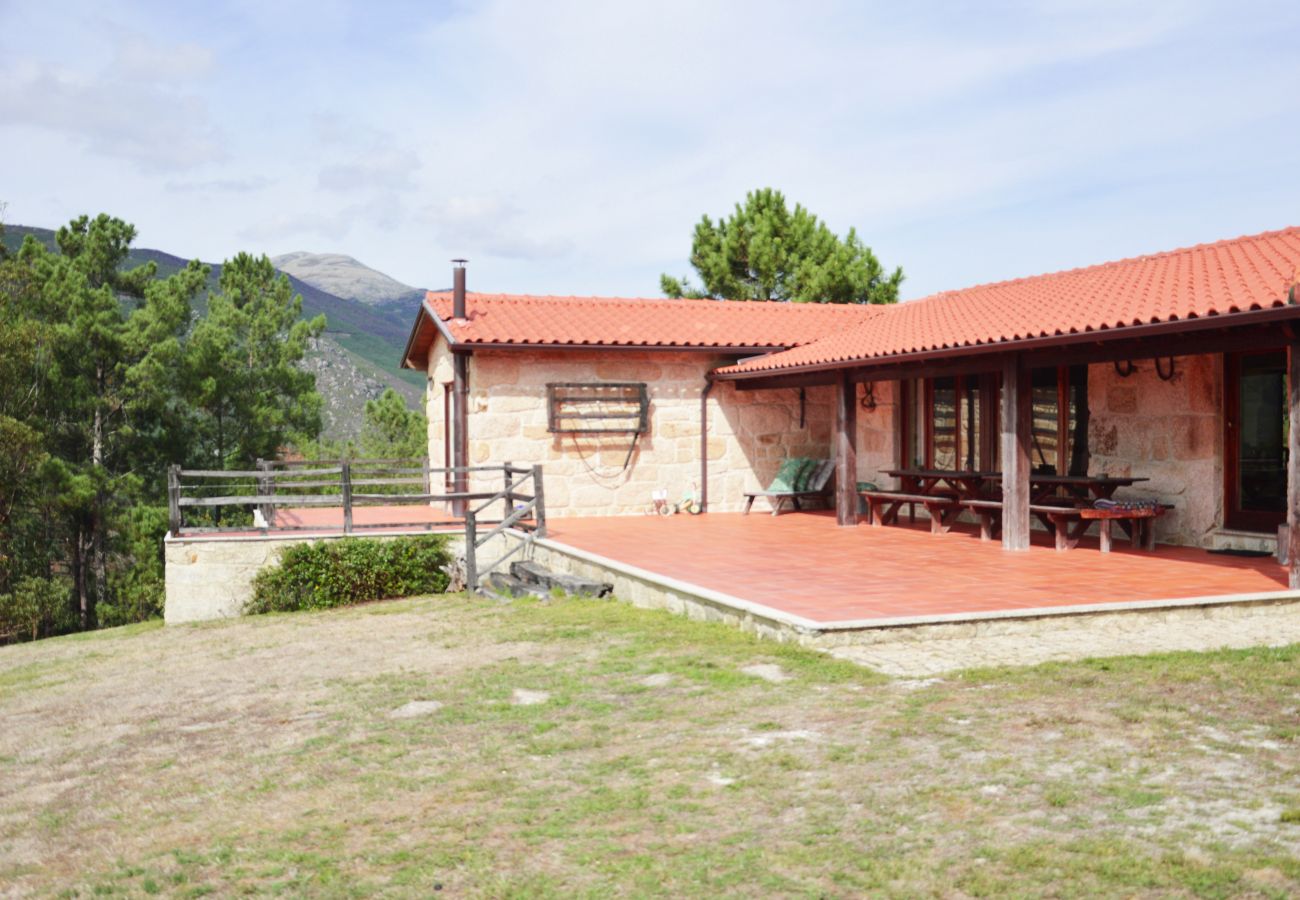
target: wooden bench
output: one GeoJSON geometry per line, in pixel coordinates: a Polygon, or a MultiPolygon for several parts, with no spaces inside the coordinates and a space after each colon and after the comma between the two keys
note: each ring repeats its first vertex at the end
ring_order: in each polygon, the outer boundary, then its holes
{"type": "MultiPolygon", "coordinates": [[[[1173,507],[1167,504],[1156,507],[1129,509],[1101,509],[1040,503],[1030,505],[1030,512],[1041,520],[1054,535],[1056,550],[1074,549],[1083,535],[1095,521],[1100,526],[1100,552],[1110,552],[1112,548],[1112,523],[1117,522],[1130,533],[1134,547],[1154,551],[1154,520],[1173,507]]],[[[980,522],[980,538],[987,541],[995,539],[1001,523],[1003,503],[990,497],[962,500],[961,506],[976,515],[980,522]]]]}
{"type": "Polygon", "coordinates": [[[1001,527],[1002,509],[1002,501],[990,498],[970,498],[962,501],[962,506],[977,517],[980,527],[980,540],[989,541],[995,540],[1001,527]]]}
{"type": "Polygon", "coordinates": [[[1172,509],[1173,505],[1161,504],[1161,506],[1131,509],[1107,509],[1085,508],[1080,510],[1081,519],[1090,523],[1095,521],[1099,524],[1100,552],[1110,552],[1112,544],[1112,523],[1117,522],[1129,532],[1133,547],[1153,551],[1155,547],[1155,519],[1172,509]]]}
{"type": "Polygon", "coordinates": [[[868,490],[858,492],[867,505],[867,519],[870,526],[881,527],[889,522],[897,520],[898,512],[903,505],[918,503],[924,506],[930,517],[932,535],[948,532],[961,508],[956,494],[921,494],[882,490],[868,490]]]}

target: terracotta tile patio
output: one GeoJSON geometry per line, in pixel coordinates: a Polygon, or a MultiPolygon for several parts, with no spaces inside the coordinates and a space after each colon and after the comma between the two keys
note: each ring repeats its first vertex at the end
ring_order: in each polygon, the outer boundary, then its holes
{"type": "Polygon", "coordinates": [[[932,536],[926,527],[838,528],[831,512],[806,512],[769,516],[714,513],[698,517],[622,517],[550,520],[550,539],[602,556],[820,622],[1024,610],[1039,608],[1277,592],[1287,590],[1286,572],[1274,559],[1225,556],[1191,548],[1160,546],[1154,554],[1121,547],[1109,554],[1100,554],[1095,539],[1085,539],[1074,551],[1056,552],[1046,535],[1035,534],[1035,545],[1025,552],[1007,552],[967,531],[932,536]]]}

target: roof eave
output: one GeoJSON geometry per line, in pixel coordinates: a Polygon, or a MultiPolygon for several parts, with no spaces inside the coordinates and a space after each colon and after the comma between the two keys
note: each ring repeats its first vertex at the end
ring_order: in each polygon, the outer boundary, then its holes
{"type": "Polygon", "coordinates": [[[1300,305],[1289,303],[1262,309],[1183,319],[1165,322],[1044,336],[1028,339],[969,345],[874,357],[735,372],[715,371],[712,376],[717,380],[736,381],[845,369],[874,368],[903,363],[924,362],[968,356],[980,356],[998,353],[1029,351],[1087,343],[1104,343],[1117,340],[1179,334],[1218,328],[1228,328],[1300,319],[1300,305]]]}
{"type": "MultiPolygon", "coordinates": [[[[414,352],[422,321],[427,317],[433,324],[436,330],[447,342],[450,347],[456,347],[458,342],[450,330],[437,314],[426,296],[422,303],[415,322],[408,337],[399,368],[416,369],[417,367],[411,364],[414,357],[414,352]]],[[[420,348],[426,352],[428,347],[420,348]]],[[[424,360],[427,362],[427,353],[424,360]]]]}

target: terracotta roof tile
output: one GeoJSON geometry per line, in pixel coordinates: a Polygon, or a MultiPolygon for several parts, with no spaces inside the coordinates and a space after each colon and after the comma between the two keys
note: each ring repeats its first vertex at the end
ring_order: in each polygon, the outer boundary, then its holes
{"type": "Polygon", "coordinates": [[[594,297],[560,297],[467,293],[467,319],[454,320],[450,292],[429,292],[424,307],[441,320],[458,343],[482,344],[622,346],[668,348],[736,348],[757,350],[793,347],[874,318],[884,307],[838,305],[594,297]]]}
{"type": "Polygon", "coordinates": [[[881,358],[998,344],[1036,338],[1099,332],[1127,326],[1169,322],[1285,306],[1300,268],[1300,229],[1296,227],[1071,270],[945,292],[886,308],[863,324],[783,352],[772,353],[719,371],[725,375],[823,366],[881,358]]]}

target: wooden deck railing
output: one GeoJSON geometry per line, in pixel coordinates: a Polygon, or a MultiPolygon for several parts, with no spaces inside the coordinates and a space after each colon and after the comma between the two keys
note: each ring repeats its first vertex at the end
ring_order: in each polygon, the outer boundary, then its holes
{"type": "MultiPolygon", "coordinates": [[[[168,472],[169,525],[173,535],[259,530],[264,532],[306,530],[316,531],[341,526],[344,533],[412,526],[410,520],[368,520],[363,524],[354,523],[354,510],[360,507],[424,506],[441,502],[467,507],[475,501],[501,502],[506,505],[502,519],[513,517],[512,486],[521,475],[541,483],[541,475],[533,470],[504,465],[440,468],[431,468],[427,460],[374,459],[287,462],[259,460],[252,470],[198,470],[172,466],[168,472]],[[500,473],[504,491],[456,491],[446,488],[456,474],[500,473]],[[302,524],[284,520],[281,511],[300,508],[338,508],[341,512],[341,525],[302,524]]],[[[541,494],[540,488],[529,494],[529,502],[541,494]]],[[[449,525],[457,518],[449,515],[449,525]]]]}
{"type": "Polygon", "coordinates": [[[546,526],[542,466],[536,465],[529,469],[515,469],[508,462],[503,468],[505,472],[505,487],[476,507],[467,508],[465,512],[465,536],[466,588],[472,592],[478,590],[481,576],[488,573],[527,546],[531,539],[519,541],[502,555],[486,565],[478,564],[478,551],[489,541],[511,528],[529,529],[534,537],[546,537],[546,526]],[[495,521],[495,526],[483,534],[479,534],[479,524],[493,524],[480,518],[498,503],[503,504],[504,517],[495,521]],[[513,476],[520,476],[516,481],[513,476]]]}

